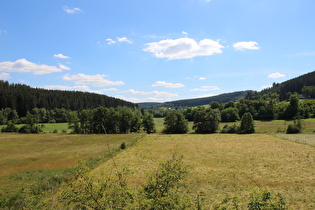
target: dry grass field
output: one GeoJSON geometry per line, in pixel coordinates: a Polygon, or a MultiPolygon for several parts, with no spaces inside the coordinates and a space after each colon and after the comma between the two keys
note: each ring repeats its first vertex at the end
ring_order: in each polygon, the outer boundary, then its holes
{"type": "MultiPolygon", "coordinates": [[[[136,187],[140,185],[146,178],[147,173],[155,169],[159,162],[171,158],[172,154],[176,151],[184,156],[184,160],[190,167],[190,175],[185,181],[191,191],[197,194],[201,192],[205,194],[206,202],[207,207],[211,208],[213,204],[229,196],[237,196],[244,199],[253,189],[267,189],[274,193],[281,193],[286,197],[288,205],[293,209],[315,209],[315,147],[308,145],[297,143],[273,136],[265,134],[238,135],[230,134],[218,134],[202,135],[196,134],[174,135],[152,134],[146,136],[133,147],[129,148],[116,156],[115,159],[119,169],[127,168],[129,172],[128,181],[136,187]]],[[[111,160],[92,171],[92,175],[103,177],[115,170],[111,160]]]]}

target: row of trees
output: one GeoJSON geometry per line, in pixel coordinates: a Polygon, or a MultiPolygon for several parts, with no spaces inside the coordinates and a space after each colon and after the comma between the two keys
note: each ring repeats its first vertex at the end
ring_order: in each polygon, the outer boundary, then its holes
{"type": "MultiPolygon", "coordinates": [[[[300,100],[298,94],[294,94],[290,96],[289,101],[280,102],[276,100],[246,100],[242,99],[238,102],[230,102],[223,104],[216,102],[212,103],[211,106],[212,109],[219,109],[221,116],[221,122],[234,122],[240,120],[244,114],[248,112],[252,115],[255,120],[267,120],[284,119],[289,120],[299,118],[308,118],[315,115],[315,100],[300,100]]],[[[184,113],[186,118],[190,121],[193,121],[195,115],[199,108],[190,107],[186,109],[184,113]]]]}
{"type": "MultiPolygon", "coordinates": [[[[221,117],[219,109],[214,109],[202,107],[197,107],[199,108],[195,111],[193,129],[197,133],[214,133],[218,132],[219,128],[219,124],[221,120],[221,117]]],[[[180,112],[170,112],[166,117],[164,121],[164,128],[163,132],[168,134],[173,133],[175,134],[186,133],[188,132],[188,122],[184,115],[180,112]]],[[[240,126],[232,125],[234,126],[225,126],[222,131],[222,133],[241,133],[239,134],[253,133],[255,132],[254,123],[252,115],[248,112],[243,115],[241,119],[240,126]]]]}
{"type": "Polygon", "coordinates": [[[112,134],[121,133],[140,132],[142,129],[149,133],[155,132],[154,121],[152,115],[145,113],[143,116],[139,109],[134,109],[126,107],[119,107],[115,109],[113,108],[99,107],[95,109],[86,109],[79,112],[75,111],[71,111],[68,116],[69,129],[71,127],[73,133],[85,134],[96,133],[94,134],[107,133],[112,134]]]}

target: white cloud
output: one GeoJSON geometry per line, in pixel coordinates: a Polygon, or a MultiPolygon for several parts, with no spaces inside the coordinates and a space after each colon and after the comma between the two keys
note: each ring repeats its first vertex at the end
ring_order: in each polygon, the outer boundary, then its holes
{"type": "Polygon", "coordinates": [[[188,35],[188,33],[184,31],[182,31],[183,36],[184,35],[188,35]]]}
{"type": "Polygon", "coordinates": [[[179,95],[175,94],[165,91],[152,91],[148,92],[144,91],[137,91],[133,89],[129,89],[129,90],[119,92],[122,93],[133,94],[137,95],[135,94],[142,95],[154,95],[154,97],[163,98],[169,98],[178,96],[179,95]]]}
{"type": "Polygon", "coordinates": [[[130,40],[126,37],[119,37],[115,40],[111,39],[112,38],[107,38],[106,40],[109,45],[114,44],[118,42],[123,43],[123,42],[131,44],[134,42],[130,40]]]}
{"type": "Polygon", "coordinates": [[[200,77],[197,79],[201,80],[205,80],[207,78],[203,77],[200,77]]]}
{"type": "Polygon", "coordinates": [[[164,81],[158,81],[156,82],[151,86],[155,87],[160,86],[168,88],[180,88],[184,87],[184,85],[179,83],[174,83],[176,84],[172,83],[168,83],[164,81]]]}
{"type": "Polygon", "coordinates": [[[219,44],[219,41],[215,41],[210,39],[203,39],[198,44],[194,39],[188,38],[181,38],[177,39],[168,39],[162,40],[158,42],[154,42],[146,44],[148,46],[142,50],[153,53],[157,58],[178,59],[183,59],[192,58],[198,56],[206,56],[223,53],[222,52],[221,48],[225,48],[219,44]]]}
{"type": "Polygon", "coordinates": [[[279,78],[287,76],[283,74],[276,72],[278,73],[274,73],[267,76],[270,78],[279,78]]]}
{"type": "Polygon", "coordinates": [[[106,40],[109,45],[114,44],[117,42],[112,39],[109,38],[107,39],[106,40]]]}
{"type": "Polygon", "coordinates": [[[59,63],[59,68],[63,70],[70,70],[72,69],[68,67],[59,63]]]}
{"type": "Polygon", "coordinates": [[[64,6],[63,9],[66,13],[71,14],[82,13],[83,11],[79,8],[69,8],[68,6],[64,6]]]}
{"type": "Polygon", "coordinates": [[[90,88],[89,87],[85,85],[81,86],[71,86],[55,85],[49,85],[41,87],[45,89],[56,90],[64,90],[75,91],[79,91],[90,92],[90,88]]]}
{"type": "Polygon", "coordinates": [[[123,37],[119,38],[120,37],[117,38],[118,42],[125,42],[130,44],[134,42],[130,41],[127,37],[123,37]]]}
{"type": "Polygon", "coordinates": [[[243,51],[247,49],[252,50],[257,50],[261,48],[259,47],[257,42],[253,41],[249,41],[247,42],[238,42],[234,44],[233,43],[233,48],[234,46],[235,50],[239,51],[243,51]]]}
{"type": "Polygon", "coordinates": [[[97,75],[87,75],[80,73],[79,74],[70,76],[69,74],[64,75],[62,79],[66,81],[70,81],[76,83],[74,84],[87,85],[91,85],[95,87],[109,86],[118,85],[122,85],[125,83],[121,81],[111,81],[103,78],[107,76],[108,75],[95,74],[97,75]]]}
{"type": "Polygon", "coordinates": [[[1,74],[0,72],[0,79],[2,80],[6,80],[10,78],[11,78],[10,75],[10,74],[2,72],[1,74]]]}
{"type": "Polygon", "coordinates": [[[215,86],[201,86],[203,87],[199,88],[190,89],[190,91],[209,91],[220,90],[219,87],[215,86]]]}
{"type": "Polygon", "coordinates": [[[8,61],[4,62],[0,62],[0,71],[9,72],[23,72],[32,73],[37,75],[42,74],[47,74],[55,72],[60,72],[63,70],[60,68],[58,68],[54,66],[50,66],[43,64],[38,64],[30,62],[25,59],[19,59],[14,62],[8,61]]]}
{"type": "Polygon", "coordinates": [[[67,56],[66,56],[62,54],[54,54],[54,57],[62,59],[67,59],[71,57],[67,56]]]}

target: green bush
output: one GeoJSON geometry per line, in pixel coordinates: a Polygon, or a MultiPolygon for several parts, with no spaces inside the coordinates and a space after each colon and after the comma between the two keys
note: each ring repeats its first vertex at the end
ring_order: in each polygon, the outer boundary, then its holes
{"type": "Polygon", "coordinates": [[[286,133],[289,134],[296,134],[302,132],[303,127],[302,124],[301,120],[296,120],[295,119],[294,124],[292,124],[288,125],[286,133]]]}
{"type": "Polygon", "coordinates": [[[226,124],[221,131],[221,133],[237,133],[239,132],[239,128],[238,126],[234,124],[230,126],[226,124]]]}

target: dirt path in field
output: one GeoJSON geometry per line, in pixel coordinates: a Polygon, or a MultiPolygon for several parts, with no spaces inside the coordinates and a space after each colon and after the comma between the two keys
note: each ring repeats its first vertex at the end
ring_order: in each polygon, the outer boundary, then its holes
{"type": "Polygon", "coordinates": [[[282,138],[293,141],[300,143],[307,144],[315,146],[315,134],[276,134],[276,136],[282,138]]]}

